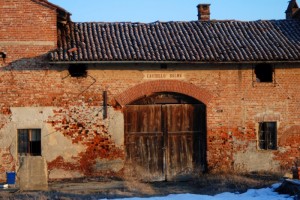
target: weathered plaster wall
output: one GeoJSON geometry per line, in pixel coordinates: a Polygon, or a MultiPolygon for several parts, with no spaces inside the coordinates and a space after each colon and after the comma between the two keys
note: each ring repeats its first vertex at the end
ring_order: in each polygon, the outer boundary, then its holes
{"type": "Polygon", "coordinates": [[[48,190],[48,177],[47,164],[44,157],[38,156],[30,156],[28,157],[24,157],[20,158],[20,167],[17,174],[19,186],[21,191],[35,190],[33,191],[40,190],[48,190]]]}
{"type": "MultiPolygon", "coordinates": [[[[83,145],[82,149],[74,154],[72,154],[70,160],[65,157],[65,153],[63,153],[59,150],[56,158],[53,157],[49,163],[49,170],[53,170],[57,172],[59,168],[59,172],[66,171],[79,173],[81,176],[86,175],[93,175],[113,172],[117,172],[123,168],[124,156],[124,150],[123,143],[124,139],[123,128],[124,124],[121,119],[116,126],[115,122],[121,114],[116,113],[111,107],[108,112],[109,118],[107,119],[103,119],[102,110],[103,112],[103,107],[88,106],[83,103],[80,105],[54,109],[54,116],[48,118],[47,121],[60,136],[63,136],[70,141],[69,147],[76,145],[83,145]],[[110,126],[110,122],[115,125],[110,126]],[[104,161],[107,161],[104,166],[104,161]],[[107,131],[110,129],[111,132],[107,131]]],[[[60,177],[56,175],[53,177],[60,177]]]]}
{"type": "Polygon", "coordinates": [[[2,138],[0,141],[1,154],[4,159],[2,162],[3,167],[0,179],[5,181],[5,171],[18,170],[20,159],[17,154],[17,129],[23,129],[40,128],[42,133],[41,143],[42,147],[42,155],[49,164],[49,179],[79,177],[84,176],[88,170],[103,172],[112,171],[117,172],[123,168],[124,158],[122,160],[123,152],[119,153],[115,150],[111,150],[113,147],[123,149],[124,138],[123,133],[124,122],[123,117],[121,112],[115,112],[113,108],[110,108],[108,113],[109,117],[106,124],[101,124],[102,117],[101,116],[102,107],[97,107],[89,108],[83,107],[84,111],[69,113],[61,108],[53,107],[11,107],[11,112],[9,120],[5,126],[1,129],[0,134],[2,138]],[[108,126],[112,135],[103,136],[104,132],[105,126],[108,126]],[[74,124],[66,122],[66,117],[75,121],[82,121],[74,124]],[[113,153],[120,154],[119,158],[112,160],[107,159],[111,156],[119,157],[113,153]],[[67,124],[73,127],[67,130],[65,126],[56,126],[58,125],[67,124]],[[91,119],[91,115],[100,116],[99,118],[96,117],[94,123],[91,119]],[[73,131],[78,135],[63,135],[73,131]],[[84,123],[90,123],[90,127],[84,126],[84,123]],[[82,127],[78,127],[78,123],[82,123],[82,127]],[[94,132],[87,136],[88,131],[94,132]],[[92,155],[98,153],[100,155],[92,155]]]}
{"type": "MultiPolygon", "coordinates": [[[[6,139],[2,139],[0,144],[2,149],[9,149],[10,154],[13,158],[14,163],[16,164],[15,169],[18,170],[20,163],[19,164],[20,159],[17,154],[17,129],[23,129],[40,128],[41,130],[42,156],[49,162],[64,152],[64,158],[67,160],[72,160],[72,156],[75,156],[85,148],[78,144],[72,145],[72,141],[58,133],[54,131],[52,127],[48,124],[46,122],[49,117],[53,116],[53,107],[12,107],[10,121],[6,125],[0,132],[1,136],[6,139]]],[[[5,179],[5,174],[2,174],[2,180],[5,179]]],[[[52,175],[50,170],[50,179],[52,175]]]]}
{"type": "MultiPolygon", "coordinates": [[[[273,171],[277,172],[280,167],[279,163],[274,159],[274,153],[271,151],[258,150],[257,147],[257,142],[255,141],[251,141],[247,143],[247,148],[243,149],[240,151],[235,152],[233,156],[234,162],[234,169],[236,172],[255,171],[273,171]]],[[[236,141],[237,143],[240,141],[236,141]]],[[[246,144],[241,144],[244,145],[246,144]]]]}

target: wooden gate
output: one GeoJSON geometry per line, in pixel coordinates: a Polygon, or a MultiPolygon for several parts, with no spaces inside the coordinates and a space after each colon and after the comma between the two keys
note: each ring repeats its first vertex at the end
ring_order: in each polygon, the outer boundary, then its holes
{"type": "Polygon", "coordinates": [[[205,115],[205,106],[202,104],[168,104],[166,105],[130,105],[126,107],[125,114],[125,136],[126,154],[127,162],[138,178],[149,181],[175,180],[190,177],[196,169],[204,169],[206,160],[205,115]]]}

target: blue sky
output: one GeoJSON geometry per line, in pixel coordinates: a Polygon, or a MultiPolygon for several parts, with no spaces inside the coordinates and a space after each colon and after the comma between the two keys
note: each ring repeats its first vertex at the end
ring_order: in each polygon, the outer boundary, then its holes
{"type": "Polygon", "coordinates": [[[289,0],[47,0],[69,11],[72,15],[72,20],[76,22],[90,22],[94,21],[101,22],[121,22],[125,21],[129,22],[143,22],[166,21],[190,21],[197,20],[197,11],[196,6],[200,3],[207,3],[211,4],[211,19],[223,20],[228,19],[232,19],[244,21],[248,21],[270,19],[285,19],[285,11],[288,5],[289,0]]]}

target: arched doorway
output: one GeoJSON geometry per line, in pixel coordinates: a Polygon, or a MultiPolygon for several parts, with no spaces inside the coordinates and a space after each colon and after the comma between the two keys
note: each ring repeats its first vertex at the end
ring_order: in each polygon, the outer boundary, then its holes
{"type": "Polygon", "coordinates": [[[188,96],[176,93],[155,93],[151,95],[137,100],[126,106],[124,111],[125,123],[125,130],[126,160],[129,166],[140,179],[153,181],[174,180],[190,178],[195,171],[204,171],[206,168],[206,109],[204,104],[193,98],[188,96]]]}

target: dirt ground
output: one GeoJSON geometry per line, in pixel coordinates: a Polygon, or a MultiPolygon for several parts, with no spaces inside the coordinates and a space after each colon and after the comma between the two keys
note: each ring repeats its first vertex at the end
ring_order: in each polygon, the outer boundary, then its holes
{"type": "Polygon", "coordinates": [[[0,199],[34,199],[38,200],[55,199],[59,200],[80,199],[88,200],[91,199],[110,199],[128,197],[137,197],[164,196],[170,194],[187,193],[212,195],[224,192],[244,192],[250,188],[260,188],[269,186],[280,181],[280,175],[276,174],[258,173],[253,173],[249,174],[242,174],[238,175],[230,174],[210,174],[202,175],[189,181],[167,182],[153,182],[149,183],[141,182],[132,179],[126,180],[110,177],[112,178],[105,178],[101,177],[95,178],[88,178],[72,180],[62,180],[49,183],[49,191],[21,191],[17,188],[0,189],[0,199]]]}

